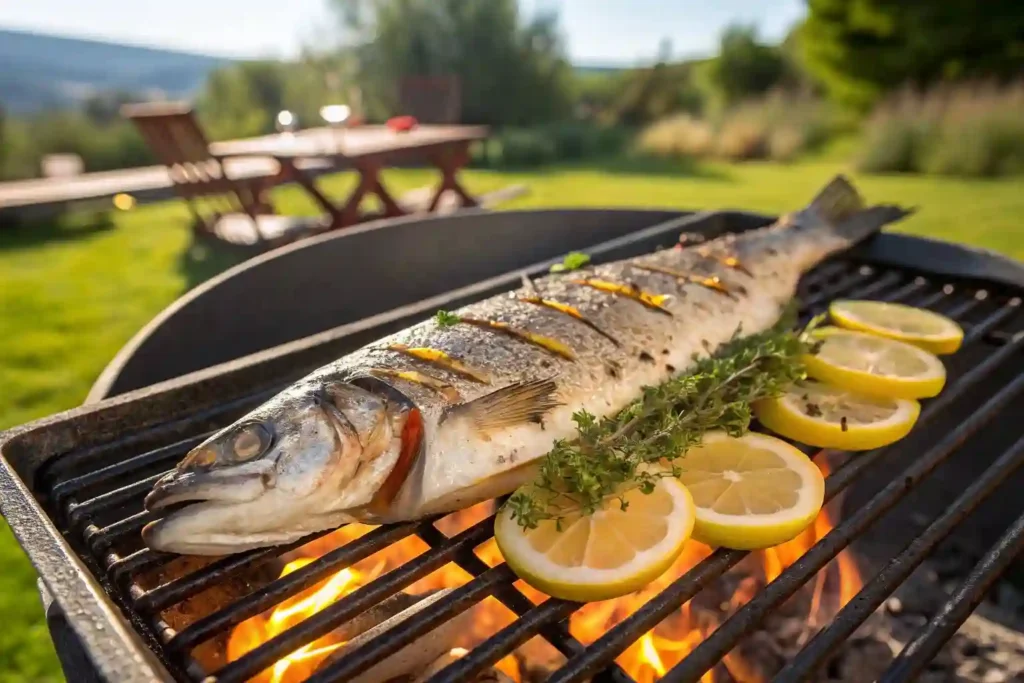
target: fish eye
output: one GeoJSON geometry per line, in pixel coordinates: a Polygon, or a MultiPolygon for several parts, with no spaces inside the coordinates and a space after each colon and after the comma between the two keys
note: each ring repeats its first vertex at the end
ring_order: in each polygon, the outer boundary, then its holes
{"type": "Polygon", "coordinates": [[[233,461],[242,462],[250,460],[262,454],[269,448],[271,441],[271,435],[268,429],[260,424],[251,424],[242,428],[235,436],[232,442],[233,461]]]}

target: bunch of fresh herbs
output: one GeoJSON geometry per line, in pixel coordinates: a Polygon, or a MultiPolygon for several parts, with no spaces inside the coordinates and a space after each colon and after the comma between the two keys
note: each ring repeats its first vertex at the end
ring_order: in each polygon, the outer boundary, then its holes
{"type": "Polygon", "coordinates": [[[530,529],[546,518],[560,522],[565,512],[581,510],[590,515],[610,497],[617,497],[625,507],[624,492],[637,487],[648,494],[661,476],[681,474],[680,459],[711,430],[723,430],[736,437],[748,431],[753,402],[782,394],[789,385],[805,377],[802,355],[816,350],[807,335],[816,320],[802,332],[793,331],[791,314],[774,327],[758,334],[740,336],[740,331],[711,355],[694,358],[694,366],[687,372],[658,386],[645,387],[642,397],[613,417],[599,418],[583,410],[574,414],[577,437],[557,441],[550,453],[540,460],[536,481],[516,492],[506,504],[519,524],[530,529]],[[658,462],[668,467],[650,465],[658,462]]]}

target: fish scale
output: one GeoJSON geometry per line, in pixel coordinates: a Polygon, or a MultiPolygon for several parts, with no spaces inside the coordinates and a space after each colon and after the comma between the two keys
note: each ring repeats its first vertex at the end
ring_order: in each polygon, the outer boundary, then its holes
{"type": "Polygon", "coordinates": [[[469,305],[441,319],[430,319],[367,346],[321,368],[197,447],[206,470],[180,469],[157,484],[146,505],[158,509],[172,501],[199,501],[147,527],[145,539],[155,549],[215,548],[219,553],[261,544],[260,539],[351,521],[386,522],[412,519],[460,508],[509,492],[534,476],[532,464],[549,451],[555,440],[575,437],[573,414],[583,409],[599,417],[615,414],[642,394],[643,387],[660,384],[740,333],[756,333],[773,325],[794,295],[800,275],[828,256],[865,238],[905,212],[890,206],[865,209],[848,181],[838,177],[806,208],[762,229],[539,278],[517,290],[469,305]],[[264,435],[265,451],[250,459],[253,429],[264,435]],[[257,490],[250,473],[259,472],[265,491],[252,500],[238,500],[257,490]],[[242,436],[250,448],[241,457],[235,442],[242,436]],[[445,358],[473,371],[467,374],[445,364],[445,358]],[[238,528],[234,545],[223,527],[238,528]],[[527,297],[549,301],[548,306],[522,300],[527,297]],[[426,359],[406,350],[424,348],[426,359]],[[359,414],[358,429],[349,414],[359,414]]]}

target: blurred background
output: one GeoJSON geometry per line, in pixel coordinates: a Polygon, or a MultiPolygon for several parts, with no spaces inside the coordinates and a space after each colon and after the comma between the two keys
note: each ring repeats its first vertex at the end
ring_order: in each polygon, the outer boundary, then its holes
{"type": "MultiPolygon", "coordinates": [[[[898,229],[1024,256],[1024,4],[1017,0],[902,2],[890,0],[740,0],[660,2],[653,0],[194,0],[160,3],[137,0],[40,0],[0,4],[0,429],[80,404],[102,368],[138,329],[183,292],[247,256],[197,239],[194,220],[184,200],[172,198],[161,154],[122,113],[124,104],[183,100],[209,143],[285,133],[342,122],[347,131],[415,116],[413,125],[481,124],[489,127],[459,164],[460,182],[475,196],[515,185],[499,209],[543,206],[733,208],[772,213],[798,208],[837,171],[852,174],[868,199],[917,206],[921,211],[898,229]],[[427,107],[414,94],[427,83],[427,107]]],[[[50,681],[62,677],[42,617],[31,569],[4,525],[0,540],[0,681],[50,681]]],[[[433,181],[437,170],[404,162],[382,171],[387,186],[399,194],[433,181]]],[[[313,196],[283,181],[267,195],[279,215],[301,215],[316,209],[313,196]]],[[[345,195],[358,183],[355,174],[326,165],[317,180],[325,195],[345,195]]]]}

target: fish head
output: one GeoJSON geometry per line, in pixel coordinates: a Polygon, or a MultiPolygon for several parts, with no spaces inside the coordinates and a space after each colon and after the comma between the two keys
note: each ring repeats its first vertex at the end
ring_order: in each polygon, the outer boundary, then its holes
{"type": "Polygon", "coordinates": [[[157,481],[145,501],[147,511],[167,511],[167,515],[143,528],[143,539],[153,549],[186,554],[219,555],[296,540],[314,531],[330,528],[355,519],[349,511],[370,504],[386,483],[402,451],[403,428],[416,408],[375,391],[350,384],[338,382],[297,388],[281,394],[192,449],[174,470],[157,481]]]}

